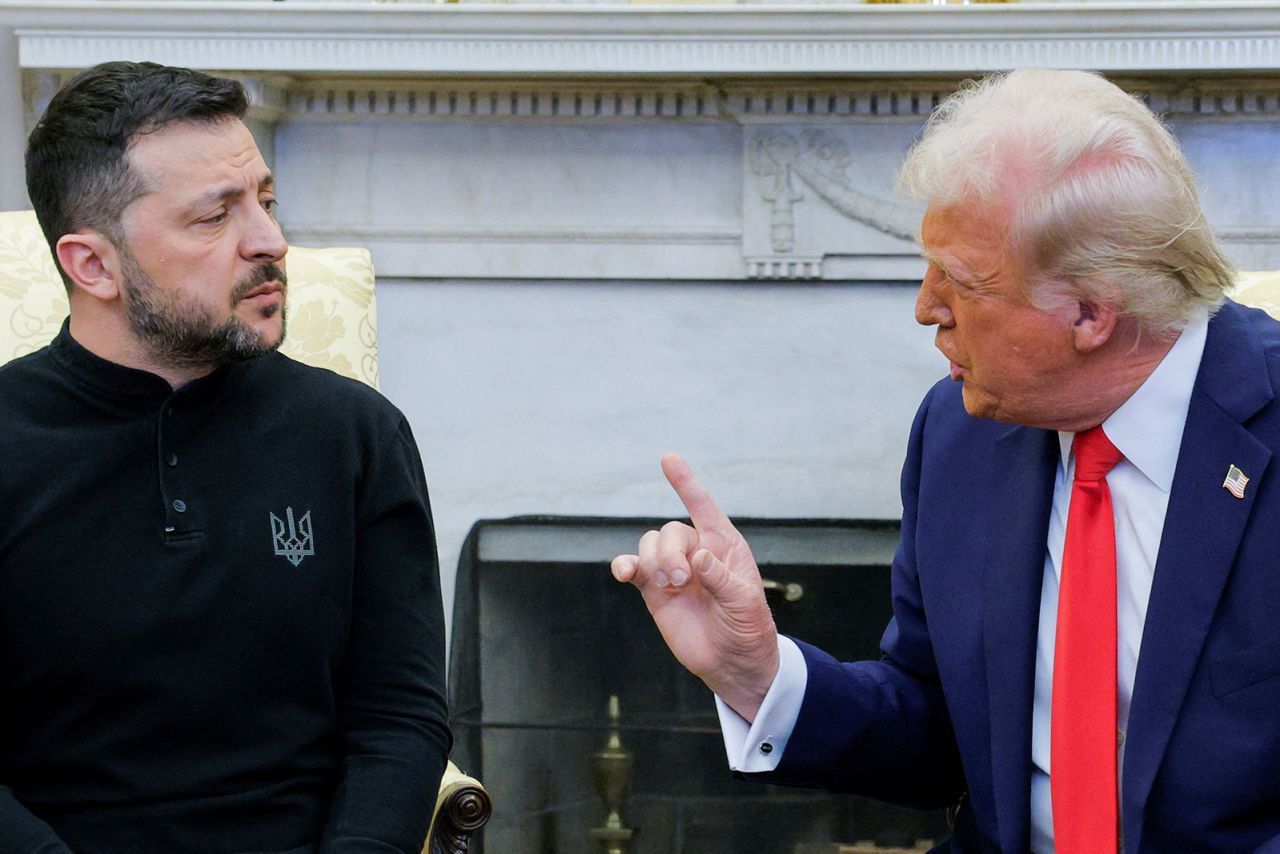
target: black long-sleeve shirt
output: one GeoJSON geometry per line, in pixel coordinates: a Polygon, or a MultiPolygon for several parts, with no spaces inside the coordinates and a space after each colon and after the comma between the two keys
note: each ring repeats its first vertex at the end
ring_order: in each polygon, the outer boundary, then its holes
{"type": "Polygon", "coordinates": [[[162,378],[100,359],[76,343],[65,328],[50,346],[0,369],[0,852],[373,852],[419,852],[450,745],[443,685],[443,624],[433,528],[421,463],[406,420],[386,399],[360,384],[274,354],[223,368],[174,392],[162,378]]]}

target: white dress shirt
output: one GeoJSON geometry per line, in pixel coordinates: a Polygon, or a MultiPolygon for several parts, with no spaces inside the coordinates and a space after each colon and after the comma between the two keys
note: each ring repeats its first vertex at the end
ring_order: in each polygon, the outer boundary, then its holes
{"type": "MultiPolygon", "coordinates": [[[[1116,524],[1117,574],[1117,630],[1118,747],[1122,769],[1124,734],[1126,730],[1143,628],[1168,501],[1193,385],[1203,352],[1208,322],[1203,318],[1191,323],[1142,386],[1102,424],[1105,433],[1125,457],[1107,476],[1116,524]]],[[[1074,433],[1059,433],[1061,454],[1057,470],[1047,539],[1038,628],[1032,729],[1031,846],[1039,854],[1050,854],[1054,851],[1049,778],[1051,693],[1059,579],[1075,461],[1071,449],[1074,433]]],[[[796,644],[788,638],[779,637],[780,669],[751,726],[719,699],[715,698],[731,769],[744,772],[768,772],[777,768],[799,713],[807,683],[807,668],[796,644]]]]}

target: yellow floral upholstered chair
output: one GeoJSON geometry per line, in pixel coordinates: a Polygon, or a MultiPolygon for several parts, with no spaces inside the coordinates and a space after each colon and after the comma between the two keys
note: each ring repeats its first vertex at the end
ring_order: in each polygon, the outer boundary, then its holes
{"type": "MultiPolygon", "coordinates": [[[[309,249],[292,247],[288,253],[289,297],[288,335],[281,352],[304,363],[327,368],[378,388],[378,374],[373,262],[367,250],[351,248],[309,249]]],[[[0,364],[40,348],[53,339],[69,311],[65,291],[32,211],[0,212],[0,364]]]]}
{"type": "Polygon", "coordinates": [[[1239,272],[1236,288],[1232,295],[1233,299],[1243,304],[1262,309],[1280,320],[1280,271],[1265,271],[1263,272],[1239,272]]]}
{"type": "MultiPolygon", "coordinates": [[[[309,249],[291,246],[288,254],[289,302],[288,337],[281,351],[290,357],[378,386],[378,371],[374,274],[370,252],[359,248],[309,249]]],[[[43,347],[54,338],[68,312],[67,295],[33,211],[0,212],[0,364],[43,347]]],[[[488,794],[478,781],[463,774],[451,762],[444,775],[424,852],[431,854],[457,854],[468,850],[470,838],[489,818],[492,808],[488,794]]]]}

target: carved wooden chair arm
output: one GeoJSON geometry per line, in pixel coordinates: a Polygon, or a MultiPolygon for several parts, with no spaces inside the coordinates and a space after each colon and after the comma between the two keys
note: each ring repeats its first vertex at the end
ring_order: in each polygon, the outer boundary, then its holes
{"type": "Polygon", "coordinates": [[[465,854],[469,849],[471,837],[488,821],[492,813],[492,804],[490,796],[479,781],[461,772],[453,763],[449,762],[442,778],[435,810],[423,854],[465,854]]]}

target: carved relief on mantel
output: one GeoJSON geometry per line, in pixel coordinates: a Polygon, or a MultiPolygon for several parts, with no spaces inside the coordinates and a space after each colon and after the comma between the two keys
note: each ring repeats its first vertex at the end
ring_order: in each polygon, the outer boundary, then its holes
{"type": "MultiPolygon", "coordinates": [[[[498,78],[371,77],[329,74],[264,74],[212,68],[241,80],[249,91],[255,115],[263,120],[356,122],[371,118],[429,121],[451,118],[493,118],[536,120],[713,119],[731,117],[743,123],[830,118],[856,119],[925,118],[958,84],[958,78],[824,78],[799,80],[631,79],[622,76],[559,80],[498,78]]],[[[1280,76],[1234,77],[1163,76],[1138,78],[1112,75],[1117,84],[1143,98],[1156,112],[1169,116],[1218,117],[1234,121],[1273,120],[1280,115],[1280,76]]],[[[23,90],[28,128],[73,71],[35,68],[23,72],[23,90]]]]}
{"type": "Polygon", "coordinates": [[[774,125],[747,129],[745,165],[754,178],[756,193],[744,193],[744,252],[748,278],[779,279],[866,278],[912,278],[920,265],[914,237],[921,216],[920,208],[893,200],[891,169],[887,174],[866,146],[867,140],[860,128],[815,127],[782,129],[774,125]],[[839,269],[828,269],[827,259],[840,259],[839,269]]]}

